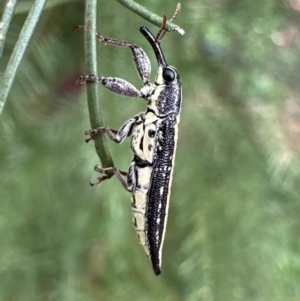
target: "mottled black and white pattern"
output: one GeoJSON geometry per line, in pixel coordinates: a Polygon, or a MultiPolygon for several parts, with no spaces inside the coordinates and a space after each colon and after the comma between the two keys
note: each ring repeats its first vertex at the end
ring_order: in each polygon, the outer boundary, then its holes
{"type": "Polygon", "coordinates": [[[127,174],[127,185],[121,177],[123,173],[114,168],[103,169],[98,167],[99,172],[107,174],[98,181],[109,178],[112,172],[118,177],[124,187],[132,193],[132,201],[133,221],[139,240],[150,259],[156,276],[161,273],[162,250],[166,227],[175,154],[177,142],[178,128],[182,97],[182,91],[178,73],[174,67],[167,65],[160,46],[148,29],[143,26],[140,30],[152,46],[158,62],[158,72],[154,83],[149,82],[151,68],[149,59],[143,50],[137,45],[109,38],[100,38],[104,43],[113,45],[129,47],[132,51],[136,68],[144,85],[140,91],[123,79],[99,76],[84,77],[84,79],[92,81],[92,78],[100,82],[107,88],[116,93],[127,96],[144,98],[147,104],[146,112],[138,114],[123,124],[118,132],[106,127],[90,131],[93,135],[105,132],[115,143],[121,143],[126,137],[131,136],[131,148],[134,155],[127,174]]]}

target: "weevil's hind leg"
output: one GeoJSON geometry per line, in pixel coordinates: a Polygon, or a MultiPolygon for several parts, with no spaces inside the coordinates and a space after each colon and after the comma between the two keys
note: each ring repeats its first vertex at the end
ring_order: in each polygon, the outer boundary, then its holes
{"type": "Polygon", "coordinates": [[[124,41],[111,38],[106,38],[104,37],[99,33],[96,34],[97,39],[104,43],[105,44],[113,45],[122,47],[126,47],[130,48],[133,54],[133,57],[136,68],[140,77],[144,84],[145,84],[149,83],[151,71],[151,66],[149,58],[141,47],[131,43],[124,41]]]}
{"type": "Polygon", "coordinates": [[[108,127],[101,127],[96,129],[92,129],[85,132],[86,135],[90,135],[90,138],[85,139],[87,143],[88,142],[94,138],[97,134],[102,133],[106,133],[112,141],[119,144],[123,142],[130,134],[134,125],[138,119],[140,115],[137,115],[125,122],[118,131],[110,128],[108,127]]]}
{"type": "Polygon", "coordinates": [[[98,172],[104,174],[104,176],[100,177],[97,182],[93,183],[90,184],[93,186],[99,184],[105,180],[110,179],[115,174],[122,185],[127,191],[131,192],[133,191],[131,185],[129,185],[126,181],[123,176],[127,176],[128,174],[128,173],[124,171],[120,171],[120,170],[114,167],[104,168],[98,167],[100,166],[95,166],[94,170],[98,172]]]}

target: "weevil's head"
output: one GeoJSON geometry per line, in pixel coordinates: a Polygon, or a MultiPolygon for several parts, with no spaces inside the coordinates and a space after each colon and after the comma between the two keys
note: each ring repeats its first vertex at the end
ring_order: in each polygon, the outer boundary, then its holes
{"type": "Polygon", "coordinates": [[[158,64],[158,71],[156,79],[154,84],[155,88],[154,92],[148,99],[148,107],[155,112],[158,116],[164,116],[173,113],[178,114],[180,110],[181,106],[181,84],[179,80],[179,75],[175,67],[171,66],[167,64],[159,42],[155,38],[149,30],[145,27],[141,27],[140,31],[145,37],[151,45],[156,57],[158,64]]]}

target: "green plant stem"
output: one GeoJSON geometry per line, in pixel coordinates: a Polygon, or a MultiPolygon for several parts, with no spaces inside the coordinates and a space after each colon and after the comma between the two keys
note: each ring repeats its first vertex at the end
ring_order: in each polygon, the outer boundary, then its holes
{"type": "MultiPolygon", "coordinates": [[[[95,35],[96,31],[96,22],[97,0],[86,0],[85,5],[85,22],[84,31],[85,31],[84,38],[85,52],[86,70],[86,74],[97,74],[97,66],[96,43],[96,39],[95,35]]],[[[98,83],[91,83],[87,82],[86,86],[87,94],[88,107],[90,119],[91,128],[95,129],[103,126],[100,107],[98,97],[98,83]]],[[[104,134],[99,134],[94,139],[96,151],[100,159],[101,163],[103,167],[113,167],[113,161],[109,152],[106,142],[104,134]]]]}
{"type": "Polygon", "coordinates": [[[18,40],[14,48],[3,76],[2,80],[0,84],[0,115],[1,115],[5,105],[7,98],[9,92],[13,83],[17,70],[22,59],[31,37],[45,5],[48,0],[36,0],[31,9],[24,24],[22,29],[18,40]]]}
{"type": "MultiPolygon", "coordinates": [[[[44,11],[48,9],[52,9],[54,7],[61,5],[70,4],[78,2],[82,2],[82,0],[50,0],[46,5],[44,9],[44,11]]],[[[32,4],[30,0],[24,1],[26,0],[22,0],[22,1],[18,3],[17,8],[16,6],[15,14],[23,14],[28,12],[29,11],[32,4]]]]}
{"type": "Polygon", "coordinates": [[[3,50],[4,48],[6,35],[16,6],[18,0],[7,0],[4,10],[1,22],[0,23],[0,57],[2,56],[3,50]]]}
{"type": "MultiPolygon", "coordinates": [[[[160,27],[163,21],[163,17],[156,14],[155,14],[147,9],[141,5],[132,0],[116,0],[120,3],[135,13],[157,26],[160,27]]],[[[173,23],[168,21],[167,22],[164,28],[168,31],[176,31],[180,33],[182,35],[185,33],[184,30],[179,27],[173,23]]]]}

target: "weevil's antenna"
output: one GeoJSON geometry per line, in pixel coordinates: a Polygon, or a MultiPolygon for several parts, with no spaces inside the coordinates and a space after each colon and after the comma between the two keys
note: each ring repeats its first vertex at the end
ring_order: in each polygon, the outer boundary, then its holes
{"type": "MultiPolygon", "coordinates": [[[[156,42],[160,42],[167,31],[166,29],[165,31],[166,20],[167,22],[167,18],[164,14],[162,24],[156,36],[155,40],[156,42]]],[[[176,9],[171,19],[170,18],[170,22],[173,22],[175,20],[181,9],[181,5],[179,2],[176,7],[176,9]]]]}

